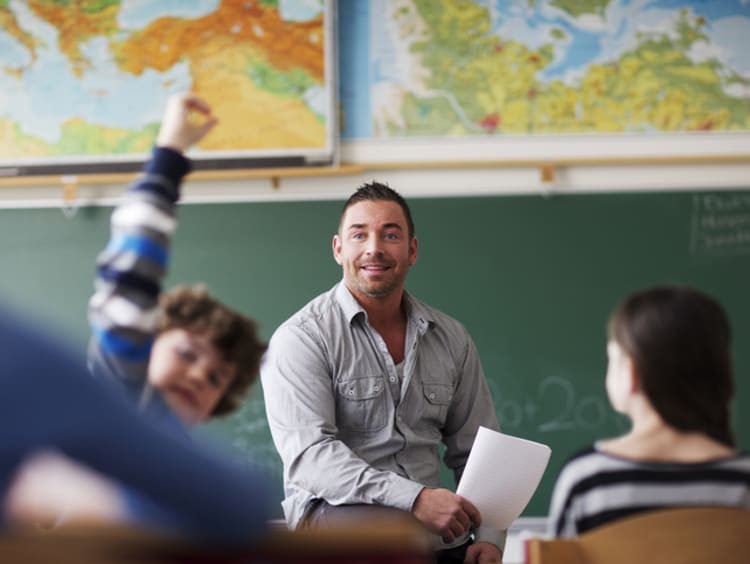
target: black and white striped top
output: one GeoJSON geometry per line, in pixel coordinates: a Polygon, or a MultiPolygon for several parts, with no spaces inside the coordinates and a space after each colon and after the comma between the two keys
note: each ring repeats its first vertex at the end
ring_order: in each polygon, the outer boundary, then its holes
{"type": "Polygon", "coordinates": [[[712,505],[745,507],[750,510],[750,453],[703,463],[675,463],[635,461],[604,453],[594,446],[576,454],[565,463],[560,472],[552,496],[548,525],[550,535],[556,537],[570,537],[617,519],[640,512],[667,507],[712,505]]]}

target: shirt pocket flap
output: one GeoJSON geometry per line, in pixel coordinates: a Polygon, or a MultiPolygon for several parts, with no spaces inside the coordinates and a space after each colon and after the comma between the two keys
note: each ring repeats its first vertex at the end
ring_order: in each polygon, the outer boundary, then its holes
{"type": "Polygon", "coordinates": [[[437,405],[449,405],[453,396],[453,388],[449,385],[438,383],[429,383],[425,382],[423,385],[423,392],[426,399],[429,403],[437,405]]]}
{"type": "Polygon", "coordinates": [[[375,377],[366,377],[349,380],[338,383],[339,394],[343,397],[350,400],[355,401],[375,398],[383,393],[384,387],[383,377],[377,376],[375,377]]]}

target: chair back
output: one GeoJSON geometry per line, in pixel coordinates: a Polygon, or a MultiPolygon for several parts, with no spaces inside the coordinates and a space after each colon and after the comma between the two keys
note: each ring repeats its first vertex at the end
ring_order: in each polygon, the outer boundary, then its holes
{"type": "Polygon", "coordinates": [[[746,564],[750,563],[750,511],[739,508],[717,507],[692,507],[650,511],[607,524],[571,539],[556,539],[552,540],[530,539],[525,541],[526,564],[746,564]]]}

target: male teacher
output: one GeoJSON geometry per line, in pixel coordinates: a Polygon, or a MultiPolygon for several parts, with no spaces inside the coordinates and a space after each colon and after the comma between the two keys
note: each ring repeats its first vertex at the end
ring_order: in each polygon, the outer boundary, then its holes
{"type": "MultiPolygon", "coordinates": [[[[343,270],[343,281],[309,303],[278,328],[272,338],[261,374],[269,425],[284,466],[285,498],[281,505],[291,527],[326,527],[394,510],[409,512],[433,534],[438,562],[500,562],[506,533],[481,526],[481,514],[471,502],[440,486],[439,442],[445,445],[444,461],[459,480],[479,425],[499,429],[483,370],[473,341],[461,323],[414,298],[404,290],[407,271],[417,260],[418,245],[409,206],[397,192],[378,182],[363,185],[346,201],[332,245],[334,258],[343,270]]],[[[456,257],[444,257],[444,265],[447,269],[456,257]]]]}

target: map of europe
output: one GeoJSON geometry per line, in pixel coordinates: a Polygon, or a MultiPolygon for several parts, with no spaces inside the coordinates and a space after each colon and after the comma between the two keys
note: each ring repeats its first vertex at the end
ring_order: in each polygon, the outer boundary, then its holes
{"type": "Polygon", "coordinates": [[[153,143],[167,98],[173,93],[192,90],[209,102],[220,123],[195,151],[198,156],[247,156],[297,153],[321,157],[331,151],[332,85],[327,60],[331,57],[327,21],[329,8],[325,0],[93,0],[82,2],[67,0],[0,0],[0,164],[62,162],[126,158],[147,153],[153,143]]]}
{"type": "Polygon", "coordinates": [[[354,138],[567,134],[750,131],[750,0],[440,0],[371,0],[340,5],[342,101],[344,108],[344,136],[354,138]]]}

